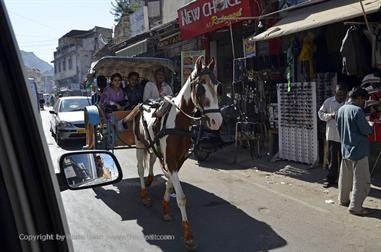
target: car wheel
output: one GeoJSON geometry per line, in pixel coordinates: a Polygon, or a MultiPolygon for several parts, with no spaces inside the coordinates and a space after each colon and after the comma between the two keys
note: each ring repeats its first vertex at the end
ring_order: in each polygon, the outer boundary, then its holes
{"type": "Polygon", "coordinates": [[[58,146],[61,146],[63,143],[63,141],[60,137],[60,135],[57,129],[56,130],[55,135],[55,139],[58,146]]]}

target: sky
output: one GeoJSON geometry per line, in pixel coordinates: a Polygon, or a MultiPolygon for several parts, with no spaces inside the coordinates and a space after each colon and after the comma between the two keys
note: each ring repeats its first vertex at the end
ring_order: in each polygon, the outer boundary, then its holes
{"type": "Polygon", "coordinates": [[[53,60],[53,54],[58,44],[58,39],[71,30],[75,29],[82,30],[87,30],[91,29],[95,26],[99,26],[109,28],[113,28],[115,24],[113,16],[110,12],[111,8],[111,0],[4,0],[8,12],[19,47],[23,51],[34,52],[36,56],[49,63],[53,60]]]}

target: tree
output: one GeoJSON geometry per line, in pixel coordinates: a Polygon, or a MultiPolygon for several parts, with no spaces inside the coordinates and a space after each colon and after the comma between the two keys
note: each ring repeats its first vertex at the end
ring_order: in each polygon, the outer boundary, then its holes
{"type": "Polygon", "coordinates": [[[114,14],[114,20],[115,22],[119,22],[119,21],[123,15],[123,14],[127,13],[130,14],[134,12],[140,8],[140,4],[135,1],[127,0],[114,0],[114,2],[111,2],[111,4],[112,8],[110,12],[113,16],[114,14]]]}

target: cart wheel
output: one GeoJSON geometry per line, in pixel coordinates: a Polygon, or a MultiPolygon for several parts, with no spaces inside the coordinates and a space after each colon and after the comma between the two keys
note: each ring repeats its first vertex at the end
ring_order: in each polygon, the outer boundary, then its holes
{"type": "Polygon", "coordinates": [[[200,150],[197,146],[194,150],[194,154],[197,160],[200,162],[207,160],[208,156],[209,158],[210,153],[206,151],[202,150],[200,150]]]}

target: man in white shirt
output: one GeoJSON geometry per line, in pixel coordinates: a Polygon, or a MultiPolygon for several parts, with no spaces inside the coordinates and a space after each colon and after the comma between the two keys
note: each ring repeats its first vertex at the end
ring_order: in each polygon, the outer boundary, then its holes
{"type": "Polygon", "coordinates": [[[341,146],[339,133],[337,127],[336,114],[340,107],[343,106],[347,96],[347,89],[344,85],[338,84],[336,88],[335,96],[329,98],[325,100],[322,106],[318,112],[319,117],[321,120],[326,122],[326,140],[328,143],[328,150],[329,148],[328,157],[329,164],[328,169],[328,174],[326,178],[326,182],[324,183],[323,187],[328,188],[336,184],[338,177],[339,166],[341,162],[341,146]]]}
{"type": "Polygon", "coordinates": [[[165,75],[163,70],[161,69],[157,69],[154,74],[154,77],[155,81],[153,82],[147,82],[144,88],[143,98],[143,102],[147,101],[148,100],[156,100],[168,95],[172,97],[173,93],[171,88],[165,81],[165,75]]]}
{"type": "MultiPolygon", "coordinates": [[[[172,96],[173,94],[171,87],[165,82],[165,72],[161,69],[157,69],[154,73],[154,77],[155,81],[153,82],[150,81],[145,84],[143,95],[143,102],[150,100],[159,100],[166,96],[172,96]]],[[[159,107],[154,113],[154,117],[161,117],[169,106],[169,103],[165,103],[159,107]]],[[[117,123],[116,130],[122,132],[128,129],[126,117],[125,119],[121,120],[117,123]]],[[[138,107],[135,108],[138,109],[138,107]]],[[[132,112],[133,113],[134,109],[132,112]]]]}

